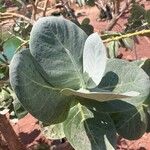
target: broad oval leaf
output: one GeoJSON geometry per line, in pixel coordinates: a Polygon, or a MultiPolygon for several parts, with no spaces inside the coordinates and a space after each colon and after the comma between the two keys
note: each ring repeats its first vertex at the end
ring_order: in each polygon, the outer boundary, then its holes
{"type": "Polygon", "coordinates": [[[82,98],[89,99],[95,100],[101,102],[114,100],[119,99],[129,98],[133,96],[138,96],[139,93],[137,93],[133,91],[126,93],[118,94],[120,93],[106,92],[91,92],[87,90],[78,90],[76,91],[72,89],[66,88],[67,89],[63,89],[62,88],[61,93],[67,96],[77,96],[82,98]]]}
{"type": "Polygon", "coordinates": [[[98,33],[92,33],[87,39],[84,46],[83,57],[83,71],[85,75],[85,76],[89,76],[85,78],[86,80],[86,87],[90,89],[93,88],[95,88],[100,82],[102,78],[105,71],[105,70],[107,59],[106,49],[98,33]]]}
{"type": "Polygon", "coordinates": [[[52,84],[53,86],[63,88],[67,87],[75,89],[79,89],[81,87],[85,87],[84,78],[83,80],[82,71],[83,73],[82,64],[82,57],[84,44],[86,39],[87,39],[87,34],[86,36],[85,32],[72,22],[63,18],[64,17],[43,17],[45,18],[40,18],[34,25],[31,32],[30,40],[29,44],[31,53],[44,70],[48,75],[48,82],[52,84]]]}
{"type": "Polygon", "coordinates": [[[93,111],[84,106],[79,103],[78,103],[73,107],[71,108],[68,116],[65,122],[63,123],[64,127],[64,132],[65,134],[67,139],[70,143],[75,149],[76,150],[111,150],[115,149],[116,143],[116,132],[114,124],[112,120],[108,114],[103,113],[99,113],[97,110],[93,111]]]}
{"type": "Polygon", "coordinates": [[[124,104],[124,103],[121,102],[123,101],[129,104],[130,105],[136,106],[136,107],[142,104],[147,98],[150,92],[150,83],[149,76],[140,68],[136,65],[124,60],[114,59],[110,59],[107,64],[106,69],[105,75],[102,80],[98,88],[105,90],[111,91],[117,93],[124,93],[132,91],[134,91],[141,94],[138,95],[138,96],[130,98],[124,99],[120,102],[118,101],[111,101],[107,103],[103,103],[103,105],[107,105],[107,107],[109,108],[109,112],[111,110],[110,107],[111,107],[113,112],[116,111],[112,109],[123,111],[127,109],[124,104]],[[117,108],[117,104],[118,102],[118,106],[117,108]]]}
{"type": "Polygon", "coordinates": [[[22,51],[15,54],[11,62],[10,67],[10,81],[11,85],[15,92],[17,96],[17,97],[26,110],[41,121],[51,124],[58,123],[64,120],[67,114],[70,104],[70,98],[64,96],[59,93],[59,89],[57,89],[53,87],[43,78],[44,73],[45,72],[41,70],[42,74],[38,71],[43,69],[38,65],[38,62],[34,59],[30,53],[29,49],[25,49],[27,50],[22,50],[22,51]]]}
{"type": "Polygon", "coordinates": [[[97,107],[97,106],[101,107],[100,111],[103,112],[113,113],[116,112],[122,112],[127,111],[139,106],[145,102],[149,96],[150,92],[150,83],[149,76],[140,68],[136,65],[127,61],[123,60],[115,59],[108,59],[104,77],[103,78],[97,89],[93,89],[90,91],[104,91],[116,93],[133,94],[129,91],[133,91],[137,92],[134,94],[140,94],[137,96],[124,99],[117,99],[113,101],[108,101],[101,103],[94,101],[82,100],[86,102],[85,105],[87,105],[93,107],[97,107]]]}
{"type": "MultiPolygon", "coordinates": [[[[11,38],[5,41],[7,42],[4,42],[3,49],[4,49],[4,53],[7,57],[9,61],[11,60],[14,54],[16,49],[20,46],[22,42],[18,39],[18,38],[15,37],[11,38]]],[[[10,34],[9,36],[11,36],[10,34]]]]}

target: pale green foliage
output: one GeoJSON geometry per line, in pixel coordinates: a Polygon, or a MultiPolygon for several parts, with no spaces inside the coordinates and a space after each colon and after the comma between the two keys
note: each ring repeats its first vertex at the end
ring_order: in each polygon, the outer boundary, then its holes
{"type": "Polygon", "coordinates": [[[143,103],[147,100],[150,93],[150,83],[149,76],[139,67],[135,64],[122,60],[106,58],[106,50],[99,36],[95,33],[88,37],[80,28],[73,23],[61,17],[45,17],[37,21],[33,27],[30,38],[29,49],[22,50],[15,55],[11,62],[10,69],[10,82],[19,100],[30,113],[44,123],[49,125],[56,124],[46,128],[51,132],[53,128],[53,136],[49,136],[55,138],[65,136],[71,144],[76,150],[106,150],[115,149],[116,143],[116,132],[128,139],[137,139],[143,135],[147,128],[147,121],[146,114],[143,110],[143,103]],[[91,63],[93,63],[93,67],[91,69],[91,63]]]}

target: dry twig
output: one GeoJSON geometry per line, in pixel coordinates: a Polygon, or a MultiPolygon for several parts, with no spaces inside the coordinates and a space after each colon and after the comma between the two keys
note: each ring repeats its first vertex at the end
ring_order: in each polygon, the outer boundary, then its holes
{"type": "Polygon", "coordinates": [[[32,13],[32,17],[31,18],[33,22],[36,20],[37,8],[39,0],[36,0],[35,2],[32,0],[31,1],[31,3],[33,8],[32,13]]]}
{"type": "Polygon", "coordinates": [[[8,18],[8,19],[12,17],[13,19],[15,17],[24,19],[26,21],[31,24],[33,24],[33,22],[27,17],[23,15],[16,13],[7,13],[9,12],[1,13],[0,11],[0,20],[2,16],[3,17],[6,19],[8,18]]]}
{"type": "Polygon", "coordinates": [[[46,15],[47,8],[49,0],[45,0],[44,4],[43,13],[43,17],[47,16],[46,15]]]}
{"type": "MultiPolygon", "coordinates": [[[[108,25],[105,30],[105,31],[109,31],[112,30],[112,29],[117,22],[118,20],[124,13],[129,6],[131,4],[132,0],[129,0],[127,4],[126,2],[125,5],[124,4],[119,14],[118,10],[119,12],[119,7],[116,11],[116,13],[115,13],[113,18],[108,25]]],[[[117,5],[116,7],[118,7],[117,5]]]]}

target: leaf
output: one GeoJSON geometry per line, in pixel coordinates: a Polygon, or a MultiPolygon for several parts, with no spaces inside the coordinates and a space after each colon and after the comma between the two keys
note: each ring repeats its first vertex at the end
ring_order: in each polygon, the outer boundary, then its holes
{"type": "Polygon", "coordinates": [[[86,87],[90,89],[96,87],[100,82],[103,76],[105,70],[107,58],[106,49],[98,33],[92,33],[87,39],[84,46],[83,57],[83,71],[85,75],[89,77],[88,78],[86,77],[86,87]]]}
{"type": "Polygon", "coordinates": [[[141,106],[136,109],[138,110],[134,109],[130,110],[131,111],[127,111],[120,113],[116,114],[116,122],[115,124],[119,135],[120,135],[124,138],[131,140],[135,140],[140,138],[145,132],[147,128],[147,117],[144,111],[142,106],[141,106]]]}
{"type": "Polygon", "coordinates": [[[145,16],[146,21],[147,19],[148,24],[150,24],[150,10],[147,10],[145,16]]]}
{"type": "Polygon", "coordinates": [[[117,41],[111,41],[113,42],[109,42],[107,45],[109,58],[116,58],[118,54],[119,44],[119,42],[117,41]]]}
{"type": "Polygon", "coordinates": [[[142,19],[145,13],[146,12],[144,8],[143,7],[143,6],[138,5],[140,4],[134,4],[132,7],[131,13],[133,13],[131,15],[132,19],[136,20],[136,19],[140,20],[139,19],[142,19]],[[142,18],[141,18],[141,17],[142,17],[142,18]]]}
{"type": "Polygon", "coordinates": [[[150,92],[150,81],[148,76],[142,69],[135,65],[129,62],[122,60],[115,59],[111,59],[108,63],[106,69],[105,75],[100,84],[98,87],[101,89],[115,92],[119,93],[123,93],[133,91],[140,93],[140,95],[139,96],[123,100],[129,103],[134,105],[138,104],[143,103],[149,94],[150,92]]]}
{"type": "Polygon", "coordinates": [[[99,149],[104,150],[111,149],[111,150],[115,149],[116,141],[116,131],[113,122],[108,114],[100,113],[97,110],[93,111],[84,106],[79,103],[78,103],[73,107],[71,108],[68,116],[66,121],[63,123],[64,127],[64,132],[66,136],[67,140],[68,140],[75,150],[101,150],[99,149]]]}
{"type": "Polygon", "coordinates": [[[42,132],[44,135],[45,136],[50,139],[61,139],[65,137],[65,135],[63,129],[63,124],[61,123],[57,124],[51,125],[50,126],[42,127],[42,132]]]}
{"type": "Polygon", "coordinates": [[[145,23],[145,18],[146,10],[141,6],[136,3],[137,4],[133,4],[132,7],[131,11],[131,15],[128,20],[128,25],[126,29],[126,31],[131,31],[129,30],[135,29],[142,26],[143,24],[144,21],[145,23]]]}
{"type": "Polygon", "coordinates": [[[119,93],[107,92],[91,92],[87,90],[83,90],[85,89],[76,91],[75,90],[69,89],[66,88],[66,89],[61,90],[61,93],[67,96],[77,96],[82,98],[95,100],[100,102],[109,101],[117,99],[120,99],[129,98],[133,96],[138,96],[135,94],[139,94],[138,95],[140,94],[132,91],[127,93],[117,94],[119,93]]]}
{"type": "Polygon", "coordinates": [[[134,42],[133,38],[123,38],[122,40],[125,47],[126,48],[132,50],[133,50],[134,46],[134,42]]]}
{"type": "Polygon", "coordinates": [[[53,87],[44,79],[44,75],[45,73],[42,69],[38,62],[34,59],[30,53],[29,49],[25,49],[27,50],[22,50],[22,51],[15,54],[11,62],[10,67],[10,81],[11,85],[15,92],[17,97],[27,111],[40,120],[47,123],[52,124],[58,123],[64,120],[68,112],[68,111],[70,104],[70,97],[66,97],[62,95],[59,93],[59,89],[53,87]]]}
{"type": "Polygon", "coordinates": [[[128,111],[134,109],[134,107],[137,107],[144,103],[147,99],[150,93],[150,83],[149,76],[145,73],[143,69],[140,68],[136,65],[124,60],[116,59],[108,59],[107,63],[104,77],[103,77],[101,82],[97,88],[90,91],[104,91],[116,93],[125,93],[125,94],[131,91],[134,91],[141,94],[137,95],[139,96],[123,99],[117,99],[113,101],[104,102],[99,104],[98,102],[94,101],[91,102],[87,100],[81,100],[86,102],[84,104],[92,107],[96,107],[97,105],[102,108],[101,109],[102,112],[106,112],[111,113],[128,111]]]}
{"type": "Polygon", "coordinates": [[[6,55],[9,61],[10,60],[11,60],[14,54],[16,49],[21,45],[21,41],[15,37],[9,39],[4,43],[3,47],[5,56],[6,55]]]}
{"type": "Polygon", "coordinates": [[[85,41],[87,38],[87,36],[83,30],[82,30],[76,25],[70,21],[65,19],[62,17],[51,17],[53,16],[49,17],[40,18],[34,25],[31,32],[30,40],[29,44],[31,53],[36,60],[42,67],[47,74],[48,74],[48,78],[46,80],[52,85],[56,87],[65,88],[65,87],[69,88],[78,89],[81,87],[85,87],[85,85],[82,73],[83,72],[82,65],[82,57],[83,49],[85,41]]]}

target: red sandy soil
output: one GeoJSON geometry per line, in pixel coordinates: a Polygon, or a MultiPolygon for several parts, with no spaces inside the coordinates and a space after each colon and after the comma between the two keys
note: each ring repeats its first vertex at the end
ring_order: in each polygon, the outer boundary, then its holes
{"type": "MultiPolygon", "coordinates": [[[[40,128],[36,119],[29,114],[28,115],[21,119],[19,121],[17,124],[13,125],[13,127],[23,143],[29,148],[32,145],[38,143],[37,140],[40,141],[43,136],[41,135],[40,128]]],[[[150,150],[150,134],[144,134],[139,140],[131,141],[126,140],[122,138],[121,137],[118,141],[118,145],[117,149],[120,150],[150,150]]],[[[97,8],[95,7],[87,7],[85,8],[78,8],[77,13],[82,12],[80,13],[84,13],[85,16],[79,18],[79,21],[81,21],[85,18],[87,17],[90,18],[90,24],[94,26],[94,30],[97,32],[101,31],[105,28],[108,21],[96,21],[98,17],[99,12],[97,8]]],[[[142,58],[150,58],[150,39],[149,39],[146,37],[138,37],[139,43],[140,44],[136,44],[137,55],[139,59],[142,58]]],[[[117,25],[112,29],[115,31],[121,31],[124,27],[124,25],[127,21],[127,15],[126,15],[122,17],[121,17],[117,23],[117,25]]],[[[121,48],[120,53],[123,53],[123,58],[126,59],[131,60],[135,59],[135,52],[133,51],[125,51],[123,48],[122,50],[121,48]]],[[[57,150],[68,150],[70,149],[65,147],[67,146],[64,144],[60,144],[63,146],[61,147],[58,146],[57,150]]],[[[150,9],[150,1],[143,1],[145,0],[141,1],[144,2],[146,9],[150,9]]],[[[51,142],[52,141],[47,141],[47,143],[51,144],[51,142]]],[[[52,144],[55,144],[54,141],[52,144]]]]}

